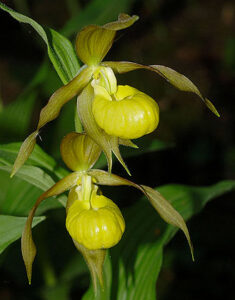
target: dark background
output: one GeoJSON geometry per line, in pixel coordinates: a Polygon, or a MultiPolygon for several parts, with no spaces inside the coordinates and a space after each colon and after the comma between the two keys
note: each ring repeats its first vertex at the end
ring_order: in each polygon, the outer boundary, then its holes
{"type": "MultiPolygon", "coordinates": [[[[127,163],[133,174],[133,181],[155,187],[167,183],[177,183],[193,185],[209,185],[224,179],[235,179],[234,109],[235,105],[235,5],[234,1],[204,0],[133,0],[128,2],[127,13],[140,15],[140,19],[134,26],[118,34],[112,49],[107,56],[107,60],[128,60],[146,64],[161,64],[171,67],[187,76],[199,87],[200,91],[214,103],[221,115],[220,120],[207,110],[196,96],[176,90],[155,74],[143,70],[118,76],[119,83],[132,85],[148,94],[158,101],[161,113],[159,127],[149,138],[157,138],[174,146],[162,151],[145,154],[140,159],[130,158],[127,163]]],[[[235,246],[234,242],[235,216],[234,192],[210,202],[202,213],[191,220],[188,224],[194,244],[196,256],[196,261],[193,265],[185,249],[185,242],[182,235],[177,235],[166,249],[163,268],[157,284],[159,300],[177,299],[233,299],[230,293],[234,294],[235,266],[234,260],[235,246]]],[[[0,54],[0,96],[3,107],[10,104],[24,89],[45,57],[46,47],[31,27],[19,24],[6,13],[1,11],[0,16],[1,27],[0,34],[1,41],[0,54]]],[[[42,24],[60,31],[72,16],[83,10],[90,1],[49,0],[19,1],[1,1],[9,6],[31,17],[42,24]]],[[[25,278],[20,274],[23,265],[18,262],[19,257],[10,261],[4,258],[12,258],[19,249],[16,242],[2,259],[2,271],[0,275],[0,299],[31,299],[30,289],[25,289],[25,278]]],[[[39,111],[53,91],[62,84],[52,70],[47,83],[41,86],[28,129],[21,137],[12,130],[7,132],[0,128],[0,143],[22,141],[37,123],[39,111]]],[[[72,125],[66,117],[66,110],[63,111],[66,126],[62,127],[56,120],[40,133],[43,141],[42,147],[59,160],[58,146],[59,140],[72,125]]],[[[122,204],[130,205],[135,194],[125,190],[122,194],[122,204]]],[[[115,164],[113,172],[126,176],[120,166],[115,164]]],[[[57,216],[51,216],[51,221],[60,226],[60,212],[57,216]]],[[[38,288],[43,281],[38,273],[38,288]]],[[[74,33],[68,36],[73,42],[75,37],[74,33]]],[[[76,289],[74,295],[83,291],[76,289]]],[[[141,145],[141,139],[136,143],[141,145]]],[[[113,199],[119,196],[114,194],[113,199]]]]}

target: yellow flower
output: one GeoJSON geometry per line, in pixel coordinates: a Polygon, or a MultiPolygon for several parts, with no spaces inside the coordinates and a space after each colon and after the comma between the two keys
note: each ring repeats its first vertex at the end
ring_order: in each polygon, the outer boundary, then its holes
{"type": "Polygon", "coordinates": [[[36,254],[36,248],[32,239],[31,227],[35,212],[40,203],[46,198],[60,194],[67,190],[70,190],[66,206],[66,227],[75,245],[85,258],[91,273],[95,289],[97,277],[102,285],[102,267],[107,249],[114,246],[120,241],[125,229],[125,222],[121,212],[114,202],[101,194],[96,183],[96,178],[88,173],[91,168],[100,156],[101,150],[99,146],[93,142],[91,138],[85,134],[81,134],[73,132],[63,138],[61,145],[61,154],[63,159],[67,166],[73,170],[74,172],[65,177],[40,196],[31,210],[28,217],[22,237],[22,253],[28,277],[29,283],[31,283],[32,264],[36,254]]]}
{"type": "Polygon", "coordinates": [[[153,131],[157,126],[159,119],[159,113],[157,104],[153,102],[152,98],[133,88],[126,86],[118,86],[114,72],[119,73],[123,73],[139,69],[146,69],[156,73],[180,90],[197,94],[211,111],[219,116],[218,112],[210,101],[202,96],[197,87],[187,78],[183,75],[167,67],[159,65],[154,65],[146,66],[136,63],[123,61],[119,62],[108,61],[102,62],[112,45],[117,31],[124,29],[132,25],[138,20],[138,16],[130,16],[126,14],[120,14],[117,21],[106,24],[102,26],[94,25],[90,25],[85,27],[78,33],[76,41],[76,51],[78,56],[84,65],[79,71],[78,75],[66,85],[62,87],[51,96],[48,103],[41,111],[39,121],[37,128],[24,142],[21,147],[13,167],[11,176],[13,176],[28,158],[34,147],[39,130],[47,123],[53,120],[58,116],[61,109],[64,104],[71,100],[74,96],[78,96],[78,112],[85,131],[101,148],[106,156],[110,173],[112,168],[112,152],[129,173],[119,151],[120,144],[132,147],[136,147],[129,139],[140,137],[153,131]],[[97,86],[103,87],[106,91],[103,100],[100,96],[100,90],[97,86]],[[123,97],[123,93],[128,96],[123,97]],[[107,101],[111,97],[112,101],[107,101]]]}
{"type": "Polygon", "coordinates": [[[91,199],[80,199],[78,195],[81,187],[79,186],[70,191],[69,198],[74,192],[77,196],[77,198],[69,208],[67,212],[66,223],[66,227],[73,240],[81,244],[86,248],[90,250],[104,249],[111,248],[119,242],[125,229],[125,222],[119,209],[113,201],[102,195],[97,195],[96,190],[92,191],[91,199]]]}
{"type": "Polygon", "coordinates": [[[119,137],[125,139],[136,139],[155,130],[159,121],[159,109],[157,103],[152,98],[136,89],[129,86],[118,86],[116,93],[110,95],[105,88],[97,85],[94,88],[94,94],[95,94],[92,107],[92,111],[97,124],[109,135],[119,137]]]}
{"type": "Polygon", "coordinates": [[[66,206],[66,227],[73,240],[75,246],[82,254],[89,268],[95,289],[96,290],[98,278],[101,285],[103,281],[102,272],[103,265],[107,249],[117,244],[120,240],[125,229],[125,222],[119,209],[114,202],[101,194],[98,186],[103,185],[109,185],[114,186],[123,185],[135,187],[143,193],[148,199],[152,205],[166,222],[179,228],[183,231],[188,241],[193,257],[193,250],[188,230],[183,218],[159,192],[143,185],[139,185],[116,175],[107,172],[102,170],[91,169],[99,157],[101,150],[87,134],[70,133],[62,139],[61,150],[62,157],[67,165],[74,171],[59,181],[39,197],[30,212],[27,219],[21,240],[22,254],[26,269],[29,282],[31,284],[32,266],[36,253],[36,247],[33,241],[31,228],[33,219],[36,211],[41,202],[50,197],[58,195],[66,191],[70,190],[66,206]]]}

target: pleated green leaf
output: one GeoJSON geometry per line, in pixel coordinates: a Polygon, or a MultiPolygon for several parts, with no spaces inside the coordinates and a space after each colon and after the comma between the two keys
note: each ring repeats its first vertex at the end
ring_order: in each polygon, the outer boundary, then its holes
{"type": "MultiPolygon", "coordinates": [[[[16,175],[16,177],[17,177],[23,181],[30,184],[30,185],[35,187],[41,191],[45,191],[49,189],[55,182],[50,175],[49,175],[41,169],[37,167],[31,166],[23,166],[20,170],[16,175]]],[[[10,174],[11,170],[11,166],[7,166],[0,163],[0,170],[4,171],[10,174]]],[[[64,195],[58,197],[58,201],[64,206],[65,206],[66,198],[64,195]]],[[[30,204],[29,202],[27,206],[25,206],[25,213],[28,213],[27,208],[29,204],[31,208],[34,202],[32,198],[30,198],[30,204]]],[[[11,206],[13,203],[8,202],[7,205],[11,206]]],[[[17,203],[17,199],[15,199],[15,204],[17,203]]],[[[34,190],[32,188],[32,196],[34,190]]],[[[12,198],[12,201],[14,201],[14,198],[12,198]]],[[[23,186],[22,184],[22,189],[23,189],[24,184],[23,186]]],[[[11,183],[14,184],[14,181],[11,183]]],[[[13,189],[14,185],[12,185],[13,189]]],[[[29,187],[25,187],[26,189],[29,187]]],[[[58,206],[57,203],[56,206],[58,206]]]]}
{"type": "MultiPolygon", "coordinates": [[[[25,181],[33,185],[42,190],[46,190],[52,186],[55,183],[51,176],[49,175],[41,169],[37,167],[25,165],[25,166],[22,167],[16,175],[16,176],[25,181]]],[[[0,169],[9,173],[11,172],[11,166],[8,166],[0,164],[0,169]]]]}
{"type": "MultiPolygon", "coordinates": [[[[10,178],[8,172],[0,170],[0,202],[1,214],[8,215],[23,217],[27,216],[35,201],[40,195],[44,190],[33,185],[16,176],[14,178],[10,178]]],[[[37,215],[41,215],[45,212],[51,209],[61,208],[66,202],[66,195],[59,195],[56,200],[51,198],[43,202],[39,207],[37,211],[37,215]]]]}
{"type": "MultiPolygon", "coordinates": [[[[28,165],[39,167],[48,171],[52,172],[60,179],[68,174],[68,171],[59,166],[58,166],[57,162],[37,145],[35,145],[34,149],[26,163],[28,165]]],[[[19,151],[21,144],[22,143],[11,143],[7,144],[4,144],[0,145],[0,162],[5,165],[11,166],[13,165],[19,151]]]]}
{"type": "Polygon", "coordinates": [[[66,38],[57,32],[49,28],[45,28],[32,19],[19,13],[2,3],[0,3],[0,8],[8,13],[15,19],[20,22],[28,24],[32,26],[35,30],[41,37],[47,45],[48,54],[54,67],[60,78],[64,84],[68,83],[77,73],[79,69],[78,61],[73,47],[70,41],[66,38]]]}
{"type": "MultiPolygon", "coordinates": [[[[0,225],[1,223],[0,230],[0,254],[12,243],[18,239],[20,238],[23,229],[26,221],[26,217],[19,217],[7,215],[0,215],[0,225]]],[[[32,226],[34,227],[45,219],[46,218],[42,216],[40,217],[35,217],[32,226]]]]}

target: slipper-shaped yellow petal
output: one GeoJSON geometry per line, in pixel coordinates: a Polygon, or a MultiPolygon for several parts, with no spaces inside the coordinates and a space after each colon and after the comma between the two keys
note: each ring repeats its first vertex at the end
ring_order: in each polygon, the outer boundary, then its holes
{"type": "Polygon", "coordinates": [[[124,139],[135,139],[150,133],[155,130],[159,122],[159,108],[157,103],[149,96],[132,87],[126,85],[124,86],[119,85],[116,93],[111,96],[102,86],[95,85],[94,90],[95,94],[92,107],[94,117],[97,123],[107,134],[124,139]]]}
{"type": "Polygon", "coordinates": [[[92,196],[91,202],[82,200],[78,200],[73,203],[69,208],[67,214],[66,223],[66,227],[73,240],[81,244],[86,248],[90,250],[106,249],[111,247],[117,244],[120,240],[125,229],[125,223],[121,213],[118,207],[109,199],[102,195],[96,195],[96,194],[92,196]]]}

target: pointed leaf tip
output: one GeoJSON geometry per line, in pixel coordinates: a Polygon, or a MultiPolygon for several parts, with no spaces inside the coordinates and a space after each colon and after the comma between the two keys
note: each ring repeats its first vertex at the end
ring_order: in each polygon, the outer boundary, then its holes
{"type": "Polygon", "coordinates": [[[12,171],[10,177],[12,178],[15,174],[25,162],[28,158],[32,152],[36,143],[36,136],[38,135],[38,131],[34,131],[33,133],[28,136],[22,144],[20,148],[19,152],[13,166],[12,171]]]}
{"type": "Polygon", "coordinates": [[[41,202],[47,198],[58,195],[70,189],[75,186],[80,176],[80,172],[73,172],[59,181],[50,188],[39,197],[31,210],[29,214],[22,234],[21,243],[21,249],[24,262],[27,274],[29,284],[31,284],[32,274],[32,267],[36,254],[36,247],[33,240],[32,235],[32,224],[35,213],[37,209],[41,202]]]}
{"type": "Polygon", "coordinates": [[[199,90],[193,82],[188,78],[182,74],[168,67],[160,65],[152,65],[146,66],[141,64],[125,61],[116,62],[110,61],[100,63],[104,66],[112,68],[114,72],[120,73],[124,73],[139,69],[146,69],[152,71],[156,73],[162,77],[172,85],[178,89],[185,92],[190,92],[196,94],[214,114],[218,117],[220,117],[220,115],[211,101],[203,97],[199,90]]]}
{"type": "Polygon", "coordinates": [[[26,138],[21,147],[12,169],[11,177],[15,176],[14,175],[26,161],[32,152],[36,143],[36,138],[38,134],[40,129],[49,122],[55,119],[59,114],[62,107],[75,96],[80,93],[83,88],[87,85],[91,78],[93,71],[91,68],[85,68],[72,80],[68,84],[63,86],[53,93],[48,102],[46,106],[43,107],[40,113],[39,121],[37,127],[37,129],[26,138]]]}
{"type": "Polygon", "coordinates": [[[214,113],[217,117],[220,117],[220,114],[219,113],[213,104],[210,100],[206,98],[205,101],[205,103],[209,110],[214,113]]]}
{"type": "Polygon", "coordinates": [[[35,205],[32,210],[30,212],[27,220],[25,226],[22,236],[21,241],[21,249],[24,262],[26,270],[29,285],[30,283],[31,285],[32,273],[32,267],[36,254],[36,248],[32,238],[32,233],[31,228],[34,215],[36,209],[35,205]]]}
{"type": "Polygon", "coordinates": [[[149,200],[152,205],[156,210],[164,221],[176,227],[177,227],[183,231],[188,242],[189,248],[190,246],[190,250],[192,257],[193,262],[194,260],[194,254],[193,247],[188,229],[186,224],[183,218],[163,196],[157,191],[147,186],[143,185],[141,185],[142,190],[149,200]]]}

